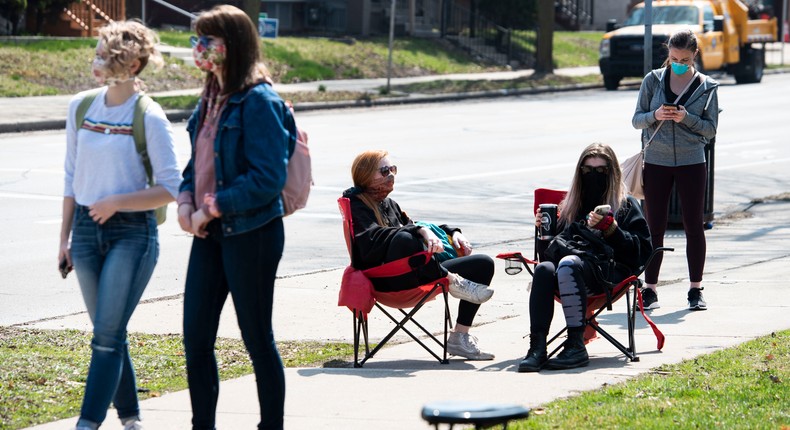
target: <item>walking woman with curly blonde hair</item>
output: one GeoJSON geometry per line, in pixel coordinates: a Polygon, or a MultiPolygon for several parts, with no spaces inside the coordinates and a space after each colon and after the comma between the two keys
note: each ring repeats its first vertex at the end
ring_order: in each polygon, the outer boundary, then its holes
{"type": "Polygon", "coordinates": [[[181,179],[175,153],[171,126],[160,106],[154,102],[149,103],[143,114],[146,148],[155,185],[149,187],[147,168],[138,152],[133,133],[138,100],[141,96],[138,76],[149,63],[162,63],[161,57],[155,48],[157,36],[138,21],[112,22],[101,30],[92,67],[93,76],[103,88],[78,94],[70,102],[67,124],[67,144],[62,224],[58,259],[66,270],[73,265],[93,327],[92,353],[77,430],[93,430],[102,425],[112,401],[125,430],[141,429],[135,372],[130,356],[126,327],[152,275],[159,253],[157,220],[154,209],[175,200],[181,179]],[[80,121],[76,113],[86,107],[80,121]]]}

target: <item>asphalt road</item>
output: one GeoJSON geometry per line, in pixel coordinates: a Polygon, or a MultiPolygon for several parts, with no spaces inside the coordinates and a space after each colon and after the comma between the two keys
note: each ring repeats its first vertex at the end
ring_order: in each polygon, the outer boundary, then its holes
{"type": "MultiPolygon", "coordinates": [[[[279,275],[287,277],[345,266],[348,262],[335,200],[350,183],[350,163],[362,149],[387,148],[400,169],[393,196],[414,219],[445,221],[460,226],[477,247],[485,248],[504,243],[531,244],[531,191],[538,186],[565,188],[581,148],[596,140],[611,144],[623,159],[639,149],[639,132],[630,125],[637,94],[635,90],[606,91],[592,90],[557,94],[383,108],[298,113],[297,122],[310,133],[315,185],[307,208],[286,219],[286,248],[279,275]]],[[[65,137],[61,131],[0,135],[0,218],[3,222],[0,255],[0,324],[7,325],[63,315],[84,310],[75,276],[63,281],[55,268],[60,222],[65,137]]],[[[716,171],[714,210],[717,216],[736,210],[753,199],[790,191],[790,146],[786,145],[790,129],[786,113],[790,105],[790,75],[767,75],[760,85],[736,85],[725,78],[719,94],[722,111],[715,155],[716,171]]],[[[174,205],[170,205],[170,221],[160,229],[161,257],[144,300],[181,294],[191,238],[177,230],[174,205]]],[[[174,125],[181,164],[186,162],[189,150],[183,123],[174,125]]]]}

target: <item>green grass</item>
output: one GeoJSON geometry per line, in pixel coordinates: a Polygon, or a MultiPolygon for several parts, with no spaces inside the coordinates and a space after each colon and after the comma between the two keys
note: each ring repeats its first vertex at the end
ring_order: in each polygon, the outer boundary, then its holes
{"type": "MultiPolygon", "coordinates": [[[[90,334],[80,331],[26,330],[0,326],[0,421],[0,429],[6,430],[17,429],[78,415],[81,403],[90,355],[90,334]]],[[[131,356],[137,370],[140,400],[187,388],[182,339],[181,335],[163,335],[129,334],[131,356]]],[[[347,365],[353,356],[353,346],[340,343],[299,342],[277,342],[285,367],[338,367],[347,365]]],[[[217,355],[221,380],[229,379],[253,373],[251,363],[241,340],[219,338],[217,342],[217,355]]]]}
{"type": "MultiPolygon", "coordinates": [[[[9,39],[0,42],[0,97],[72,94],[94,87],[95,83],[90,73],[90,63],[94,57],[95,38],[66,40],[46,39],[22,43],[9,39]]],[[[262,42],[263,57],[276,82],[289,83],[334,79],[379,78],[387,76],[388,39],[384,38],[345,39],[282,37],[262,42]]],[[[480,62],[441,39],[426,39],[403,37],[394,40],[392,77],[397,77],[499,71],[505,68],[480,62]]],[[[596,64],[598,44],[601,33],[556,32],[554,52],[557,67],[565,67],[596,64]]],[[[159,71],[149,67],[141,75],[149,92],[197,88],[202,87],[203,73],[177,59],[166,58],[167,65],[159,71]]],[[[158,36],[164,44],[188,48],[191,32],[161,31],[158,36]]],[[[524,46],[530,52],[534,51],[534,46],[524,46]]]]}
{"type": "Polygon", "coordinates": [[[554,63],[557,68],[562,68],[588,66],[598,66],[598,59],[599,45],[604,32],[562,32],[554,32],[553,51],[554,63]]]}
{"type": "Polygon", "coordinates": [[[637,378],[563,400],[554,401],[533,410],[530,418],[512,425],[513,429],[608,429],[623,428],[646,429],[679,428],[723,429],[790,429],[790,330],[785,330],[727,349],[676,364],[663,366],[637,378]]]}
{"type": "MultiPolygon", "coordinates": [[[[97,86],[91,74],[91,62],[95,55],[95,40],[91,39],[74,40],[45,40],[22,44],[0,42],[0,97],[14,97],[47,95],[72,94],[97,86]]],[[[158,70],[150,66],[142,72],[141,77],[146,84],[148,91],[155,92],[186,88],[195,88],[201,86],[203,74],[194,67],[187,67],[179,60],[166,57],[164,67],[158,70]]]]}

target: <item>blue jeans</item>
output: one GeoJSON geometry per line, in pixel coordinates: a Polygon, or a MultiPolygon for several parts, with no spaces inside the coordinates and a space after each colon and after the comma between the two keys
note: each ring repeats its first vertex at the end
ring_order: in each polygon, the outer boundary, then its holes
{"type": "Polygon", "coordinates": [[[255,373],[261,418],[258,429],[283,429],[285,382],[283,365],[275,343],[272,327],[273,294],[277,268],[284,248],[284,231],[282,218],[278,217],[261,227],[238,235],[223,236],[218,219],[213,221],[206,227],[209,234],[206,239],[194,238],[187,272],[184,302],[184,340],[188,380],[193,416],[192,421],[193,429],[214,429],[219,386],[219,377],[214,349],[221,312],[228,294],[231,294],[243,340],[250,355],[255,373]]]}
{"type": "Polygon", "coordinates": [[[86,307],[93,325],[92,353],[80,417],[78,425],[96,428],[104,421],[111,400],[121,419],[139,416],[136,379],[128,348],[127,333],[127,324],[141,297],[157,262],[159,250],[156,220],[153,211],[117,213],[103,225],[94,222],[88,214],[89,208],[77,205],[75,213],[72,232],[71,255],[86,307]]]}

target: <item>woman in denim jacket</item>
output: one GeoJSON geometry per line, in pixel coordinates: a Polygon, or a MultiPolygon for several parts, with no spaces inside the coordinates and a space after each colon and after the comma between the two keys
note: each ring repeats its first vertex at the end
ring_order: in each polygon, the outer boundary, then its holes
{"type": "Polygon", "coordinates": [[[285,388],[283,366],[275,344],[272,327],[273,290],[277,268],[284,248],[283,208],[281,193],[285,183],[288,160],[294,148],[296,133],[293,117],[283,100],[272,90],[266,69],[261,63],[257,30],[246,14],[234,6],[220,5],[198,16],[195,26],[198,36],[192,39],[194,56],[197,66],[207,72],[203,95],[188,124],[193,154],[185,170],[178,200],[179,223],[184,231],[194,234],[186,281],[184,304],[184,339],[189,387],[193,412],[192,429],[214,429],[219,382],[214,346],[221,311],[228,294],[232,297],[243,339],[251,358],[256,376],[261,415],[260,429],[282,429],[285,388]]]}
{"type": "MultiPolygon", "coordinates": [[[[696,37],[690,30],[682,30],[671,36],[667,43],[669,54],[664,68],[651,71],[643,80],[632,121],[634,128],[643,129],[642,141],[645,145],[655,131],[655,137],[645,152],[644,179],[645,209],[654,248],[662,247],[667,224],[669,200],[672,188],[675,184],[682,209],[683,222],[686,238],[686,253],[690,282],[688,305],[690,310],[705,310],[706,303],[702,296],[701,284],[706,254],[706,244],[703,218],[707,170],[704,145],[711,143],[716,134],[719,113],[717,93],[718,83],[694,69],[695,59],[699,52],[696,37]],[[690,81],[690,85],[675,107],[664,106],[674,102],[690,81]]],[[[645,271],[645,287],[643,297],[645,310],[659,308],[656,288],[663,255],[658,254],[645,271]]]]}

